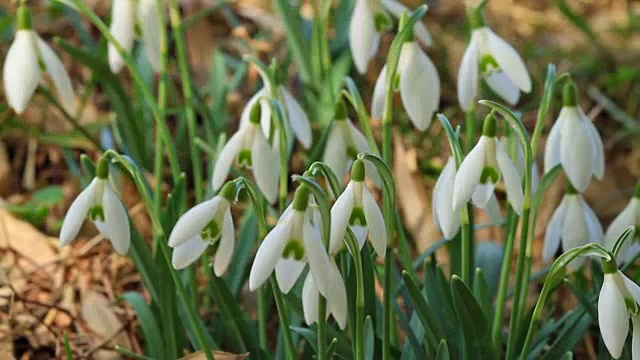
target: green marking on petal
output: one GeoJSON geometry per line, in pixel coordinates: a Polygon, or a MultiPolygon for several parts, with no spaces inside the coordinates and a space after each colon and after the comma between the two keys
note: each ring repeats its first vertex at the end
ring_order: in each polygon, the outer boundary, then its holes
{"type": "Polygon", "coordinates": [[[376,31],[379,32],[386,30],[392,27],[393,23],[389,16],[386,13],[382,12],[377,12],[374,16],[374,22],[376,31]]]}
{"type": "Polygon", "coordinates": [[[489,54],[484,54],[480,60],[480,69],[482,74],[486,76],[486,75],[490,75],[492,72],[501,70],[499,65],[493,56],[489,54]]]}
{"type": "Polygon", "coordinates": [[[357,159],[357,157],[359,153],[357,149],[354,146],[348,145],[346,149],[347,155],[348,158],[353,160],[357,159]]]}
{"type": "Polygon", "coordinates": [[[349,221],[349,225],[354,226],[366,226],[367,224],[366,219],[363,208],[359,207],[354,207],[351,213],[349,221]]]}
{"type": "Polygon", "coordinates": [[[282,253],[282,257],[286,259],[289,258],[293,258],[298,261],[302,261],[304,257],[305,253],[304,247],[300,241],[296,240],[290,240],[286,245],[282,253]]]}
{"type": "Polygon", "coordinates": [[[494,184],[498,182],[499,178],[499,173],[496,168],[488,167],[488,166],[483,168],[480,179],[480,183],[483,184],[492,183],[494,184]]]}
{"type": "Polygon", "coordinates": [[[105,220],[104,210],[102,206],[103,205],[95,205],[89,209],[88,216],[92,221],[99,221],[104,222],[105,220]]]}
{"type": "Polygon", "coordinates": [[[217,243],[221,236],[221,229],[215,220],[210,220],[200,231],[200,235],[202,239],[209,242],[213,245],[217,243]]]}
{"type": "Polygon", "coordinates": [[[252,167],[252,153],[250,149],[242,149],[238,154],[237,158],[237,162],[239,166],[243,166],[248,168],[252,167]]]}

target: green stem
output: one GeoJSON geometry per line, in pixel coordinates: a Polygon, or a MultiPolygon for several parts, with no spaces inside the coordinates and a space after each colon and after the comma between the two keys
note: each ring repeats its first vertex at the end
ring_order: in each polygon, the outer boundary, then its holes
{"type": "Polygon", "coordinates": [[[98,29],[102,36],[106,38],[108,42],[112,44],[124,61],[134,81],[139,88],[145,100],[150,107],[156,122],[156,126],[160,126],[164,144],[167,148],[167,153],[174,183],[177,180],[181,172],[174,144],[168,127],[165,121],[161,121],[162,117],[160,113],[159,108],[152,93],[146,85],[144,79],[137,70],[133,58],[130,56],[113,36],[106,25],[89,7],[84,0],[71,0],[81,14],[87,17],[94,26],[98,29]]]}
{"type": "Polygon", "coordinates": [[[268,351],[267,332],[267,322],[266,295],[267,295],[264,287],[260,287],[257,294],[258,298],[258,329],[259,341],[261,349],[268,351]]]}
{"type": "Polygon", "coordinates": [[[276,280],[275,275],[272,275],[270,279],[271,279],[271,284],[272,290],[279,316],[280,320],[280,327],[283,331],[285,346],[285,351],[287,355],[287,359],[292,360],[296,359],[296,353],[295,348],[290,330],[290,323],[289,318],[288,307],[285,305],[276,280]]]}
{"type": "MultiPolygon", "coordinates": [[[[161,57],[157,88],[158,122],[166,123],[166,110],[167,90],[168,76],[167,72],[168,64],[168,43],[166,30],[162,25],[158,30],[161,57]]],[[[161,192],[163,181],[163,156],[164,142],[161,127],[156,125],[155,132],[154,167],[154,175],[156,183],[154,190],[154,209],[159,214],[161,207],[161,192]]],[[[159,17],[164,16],[164,6],[163,2],[157,2],[156,10],[159,17]]]]}
{"type": "Polygon", "coordinates": [[[326,360],[327,356],[326,345],[326,333],[325,329],[326,323],[326,310],[327,302],[324,296],[323,297],[320,293],[318,301],[318,306],[317,333],[317,350],[316,359],[321,360],[326,360]]]}
{"type": "Polygon", "coordinates": [[[499,286],[496,298],[496,303],[492,329],[492,338],[495,348],[500,350],[501,338],[501,331],[503,323],[503,319],[511,269],[512,256],[514,245],[515,237],[517,230],[517,215],[511,206],[508,206],[506,217],[505,232],[507,235],[504,247],[503,260],[500,275],[499,286]]]}
{"type": "Polygon", "coordinates": [[[461,271],[460,269],[461,278],[465,284],[471,285],[472,273],[472,264],[473,240],[471,235],[472,231],[472,226],[470,223],[470,205],[465,205],[461,210],[461,271]]]}
{"type": "Polygon", "coordinates": [[[465,149],[467,153],[471,150],[475,141],[476,137],[476,125],[475,108],[477,104],[473,103],[471,108],[465,113],[465,128],[466,138],[465,149]]]}

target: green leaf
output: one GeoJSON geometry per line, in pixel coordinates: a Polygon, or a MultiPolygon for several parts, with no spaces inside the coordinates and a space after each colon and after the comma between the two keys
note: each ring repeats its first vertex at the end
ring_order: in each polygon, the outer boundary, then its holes
{"type": "Polygon", "coordinates": [[[402,276],[410,298],[416,312],[425,330],[434,334],[435,337],[439,339],[443,338],[444,336],[436,320],[433,316],[432,309],[415,282],[408,272],[403,271],[402,276]]]}
{"type": "Polygon", "coordinates": [[[372,319],[370,316],[366,316],[364,324],[364,340],[363,345],[364,349],[363,354],[365,359],[373,359],[374,357],[375,346],[374,337],[374,331],[372,319]]]}
{"type": "Polygon", "coordinates": [[[233,257],[228,270],[226,282],[229,289],[234,296],[238,297],[246,280],[252,253],[257,242],[258,237],[257,226],[257,221],[253,207],[247,207],[242,217],[242,223],[238,234],[238,238],[235,247],[233,257]]]}
{"type": "Polygon", "coordinates": [[[574,311],[575,315],[571,320],[567,322],[552,345],[542,358],[542,360],[551,360],[563,358],[567,352],[572,351],[582,339],[585,333],[592,323],[592,319],[582,311],[574,311]]]}
{"type": "Polygon", "coordinates": [[[592,29],[588,22],[582,17],[574,12],[568,5],[565,0],[558,0],[557,4],[559,9],[565,17],[587,36],[589,39],[595,43],[598,43],[598,39],[595,33],[592,29]]]}
{"type": "Polygon", "coordinates": [[[298,9],[290,4],[289,0],[275,0],[275,5],[281,19],[283,20],[286,31],[285,32],[290,50],[298,64],[300,74],[302,81],[308,84],[311,80],[310,62],[308,58],[309,52],[306,45],[308,41],[303,38],[304,30],[303,21],[298,9]]]}
{"type": "Polygon", "coordinates": [[[67,360],[73,360],[73,354],[70,345],[68,335],[68,334],[65,330],[64,335],[64,345],[65,355],[67,360]]]}
{"type": "Polygon", "coordinates": [[[144,337],[145,353],[156,359],[166,359],[168,354],[165,351],[164,342],[157,322],[149,306],[144,299],[139,293],[130,291],[123,294],[118,298],[127,301],[132,307],[140,323],[144,337]]]}
{"type": "Polygon", "coordinates": [[[436,360],[449,360],[450,356],[447,343],[443,338],[440,342],[436,355],[436,360]]]}
{"type": "Polygon", "coordinates": [[[474,295],[478,302],[481,307],[484,314],[487,319],[493,319],[492,297],[489,293],[487,282],[483,272],[481,268],[476,268],[473,281],[473,291],[474,295]]]}
{"type": "Polygon", "coordinates": [[[499,244],[494,242],[482,242],[476,245],[476,267],[482,270],[482,277],[486,287],[487,295],[492,298],[496,293],[498,288],[501,272],[502,262],[504,251],[503,247],[499,244]]]}

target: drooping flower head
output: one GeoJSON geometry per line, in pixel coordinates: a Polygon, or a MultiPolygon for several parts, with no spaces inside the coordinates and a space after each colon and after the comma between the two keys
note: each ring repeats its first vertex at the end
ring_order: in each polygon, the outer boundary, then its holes
{"type": "MultiPolygon", "coordinates": [[[[394,0],[356,0],[350,23],[349,36],[351,52],[357,70],[362,74],[366,72],[370,59],[374,57],[378,49],[380,41],[380,32],[392,28],[393,24],[393,17],[400,18],[407,8],[399,2],[394,0]]],[[[431,36],[429,32],[422,22],[417,22],[414,26],[415,35],[424,46],[430,46],[432,41],[431,36]]]]}
{"type": "Polygon", "coordinates": [[[629,329],[629,320],[630,318],[633,326],[632,343],[632,359],[636,360],[640,359],[640,316],[639,312],[640,298],[640,287],[618,270],[614,260],[607,262],[603,262],[604,272],[604,278],[598,301],[598,321],[603,341],[612,357],[616,359],[620,358],[625,344],[629,329]]]}
{"type": "Polygon", "coordinates": [[[331,210],[331,229],[329,250],[330,254],[334,254],[339,251],[345,236],[346,230],[350,226],[358,236],[356,236],[361,249],[368,235],[371,243],[376,253],[381,257],[385,257],[386,247],[386,233],[385,222],[382,213],[375,200],[369,191],[364,181],[365,175],[365,164],[360,160],[355,160],[352,167],[351,179],[343,193],[338,197],[331,210]]]}
{"type": "MultiPolygon", "coordinates": [[[[559,247],[562,239],[562,248],[565,252],[573,248],[585,245],[591,243],[602,244],[603,238],[603,229],[595,214],[578,191],[568,183],[566,192],[560,204],[553,214],[548,224],[546,231],[543,248],[543,260],[548,261],[552,259],[559,247]]],[[[574,268],[579,268],[582,264],[584,259],[576,259],[572,264],[574,268]]]]}
{"type": "MultiPolygon", "coordinates": [[[[413,39],[411,38],[402,45],[396,75],[397,81],[394,81],[394,86],[400,93],[402,103],[409,118],[418,130],[423,131],[428,128],[435,112],[439,108],[440,94],[440,80],[435,65],[413,39]]],[[[375,85],[371,113],[373,118],[381,119],[384,111],[387,83],[387,65],[385,65],[381,72],[375,85]]]]}
{"type": "Polygon", "coordinates": [[[126,210],[112,189],[108,179],[108,172],[109,160],[103,156],[97,165],[96,176],[88,186],[78,196],[70,206],[64,219],[60,232],[60,246],[62,247],[72,242],[78,234],[83,223],[87,218],[92,221],[98,230],[105,238],[109,239],[116,252],[122,255],[127,255],[130,245],[130,232],[129,221],[126,210]]]}
{"type": "Polygon", "coordinates": [[[604,237],[604,244],[607,249],[612,250],[617,240],[629,226],[636,227],[632,238],[624,242],[618,254],[618,261],[625,262],[631,261],[640,250],[640,245],[637,240],[640,235],[640,180],[636,186],[635,193],[628,204],[613,221],[609,226],[604,237]]]}
{"type": "Polygon", "coordinates": [[[220,277],[225,273],[232,258],[235,240],[235,231],[230,209],[230,205],[235,199],[236,189],[234,183],[227,183],[215,197],[195,206],[180,217],[174,226],[167,244],[174,249],[172,257],[172,264],[174,268],[179,269],[185,268],[199,258],[208,246],[212,246],[215,259],[213,263],[215,274],[220,277]]]}
{"type": "Polygon", "coordinates": [[[558,117],[551,130],[545,148],[545,174],[557,165],[561,164],[566,175],[576,189],[581,192],[585,191],[593,175],[600,180],[604,175],[604,153],[602,141],[598,132],[593,124],[584,113],[578,103],[578,97],[576,85],[572,80],[565,85],[563,92],[563,106],[558,117]]]}
{"type": "MultiPolygon", "coordinates": [[[[132,50],[135,38],[135,27],[137,22],[140,28],[146,55],[154,71],[159,72],[161,60],[159,29],[164,26],[164,19],[158,13],[156,0],[113,0],[112,6],[110,30],[111,35],[115,38],[121,47],[129,54],[132,50]]],[[[117,49],[110,41],[108,47],[108,60],[112,73],[119,73],[124,65],[124,61],[117,49]]]]}
{"type": "Polygon", "coordinates": [[[493,91],[509,104],[514,105],[519,101],[520,91],[527,93],[531,91],[532,83],[524,61],[514,48],[485,25],[482,13],[484,4],[472,11],[471,20],[472,31],[470,41],[463,56],[458,75],[457,89],[460,105],[465,112],[471,108],[478,94],[480,86],[481,77],[493,91]]]}
{"type": "MultiPolygon", "coordinates": [[[[329,294],[327,300],[327,316],[332,315],[341,329],[345,329],[347,322],[347,315],[348,311],[347,302],[347,296],[344,281],[341,275],[333,257],[330,257],[329,266],[327,270],[330,283],[329,294]]],[[[306,323],[310,325],[318,321],[318,308],[320,292],[316,286],[314,280],[313,276],[310,272],[305,279],[302,291],[302,298],[303,310],[306,323]]]]}
{"type": "Polygon", "coordinates": [[[219,155],[215,164],[212,177],[212,188],[216,191],[222,186],[226,179],[233,163],[235,162],[240,166],[251,168],[257,184],[269,202],[273,203],[276,199],[277,195],[278,181],[278,153],[269,143],[261,128],[260,122],[261,116],[261,106],[254,104],[250,121],[248,125],[239,129],[228,141],[219,155]]]}
{"type": "Polygon", "coordinates": [[[18,8],[16,16],[17,20],[17,29],[14,40],[10,47],[5,59],[3,71],[4,85],[7,102],[16,113],[20,114],[25,110],[43,75],[40,64],[43,64],[56,89],[61,104],[65,110],[71,111],[73,105],[74,93],[70,79],[62,63],[55,53],[35,32],[32,28],[31,14],[28,8],[23,5],[18,8]]]}
{"type": "Polygon", "coordinates": [[[263,284],[269,277],[275,269],[277,282],[282,292],[287,293],[294,285],[307,263],[316,288],[323,296],[328,297],[331,288],[329,272],[330,265],[328,256],[321,235],[320,227],[312,222],[313,215],[307,211],[309,206],[309,190],[302,186],[295,191],[293,204],[282,215],[275,227],[269,232],[258,248],[249,276],[249,288],[253,291],[263,284]]]}
{"type": "Polygon", "coordinates": [[[455,177],[453,193],[453,209],[457,211],[471,199],[476,206],[482,208],[486,207],[494,193],[495,186],[500,179],[501,174],[504,179],[508,200],[517,214],[522,215],[524,200],[524,195],[520,176],[515,166],[496,136],[496,119],[492,112],[486,117],[483,129],[483,133],[478,142],[465,158],[461,164],[455,177]]]}

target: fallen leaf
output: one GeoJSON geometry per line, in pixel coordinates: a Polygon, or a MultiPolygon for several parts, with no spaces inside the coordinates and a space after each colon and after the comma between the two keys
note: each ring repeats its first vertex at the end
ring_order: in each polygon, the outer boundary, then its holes
{"type": "Polygon", "coordinates": [[[50,262],[56,258],[56,254],[51,245],[51,238],[43,234],[29,223],[18,219],[5,209],[0,208],[0,249],[4,249],[9,248],[17,252],[19,255],[27,260],[24,269],[30,270],[50,262]]]}
{"type": "MultiPolygon", "coordinates": [[[[216,351],[211,352],[216,360],[242,360],[248,357],[250,353],[239,354],[235,354],[227,352],[216,351]]],[[[202,351],[197,351],[199,352],[192,353],[183,357],[177,360],[201,360],[206,359],[206,354],[202,351]]]]}
{"type": "MultiPolygon", "coordinates": [[[[131,348],[131,344],[125,332],[122,332],[123,328],[123,324],[113,311],[111,302],[105,296],[94,291],[88,291],[82,300],[81,315],[87,326],[94,334],[100,336],[95,340],[97,345],[101,342],[111,339],[106,345],[111,348],[117,345],[127,348],[131,348]]],[[[111,359],[123,358],[116,351],[101,350],[94,353],[94,358],[111,359]]]]}

